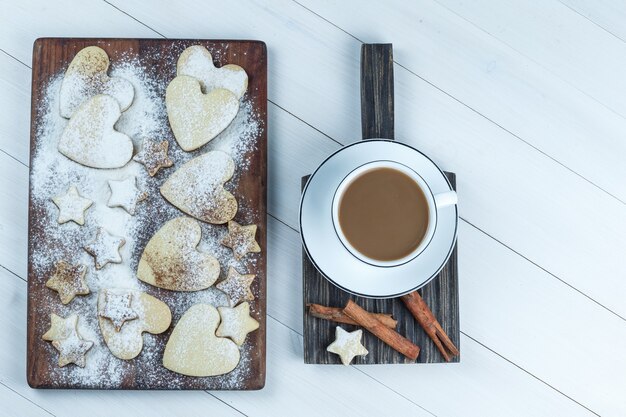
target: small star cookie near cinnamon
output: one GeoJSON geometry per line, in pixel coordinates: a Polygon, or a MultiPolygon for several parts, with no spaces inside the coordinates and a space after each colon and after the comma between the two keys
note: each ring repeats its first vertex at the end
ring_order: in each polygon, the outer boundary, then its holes
{"type": "Polygon", "coordinates": [[[65,194],[59,195],[52,198],[52,200],[59,209],[59,215],[57,220],[59,224],[63,224],[67,222],[72,221],[79,225],[84,225],[84,215],[86,210],[92,206],[93,201],[81,196],[75,186],[70,186],[65,194]]]}
{"type": "Polygon", "coordinates": [[[361,344],[362,334],[362,330],[357,330],[349,333],[339,326],[336,326],[336,340],[327,347],[327,351],[339,355],[343,364],[347,366],[349,365],[355,356],[363,356],[368,354],[368,350],[361,344]]]}
{"type": "Polygon", "coordinates": [[[169,158],[168,153],[169,144],[167,140],[165,140],[158,142],[146,138],[143,141],[141,150],[133,157],[133,160],[144,165],[148,173],[151,177],[156,175],[161,168],[167,168],[173,166],[173,161],[169,158]]]}
{"type": "Polygon", "coordinates": [[[90,291],[85,279],[86,270],[86,266],[82,264],[73,265],[63,260],[55,262],[54,271],[50,277],[45,283],[46,287],[50,288],[58,293],[62,304],[67,304],[74,299],[76,295],[87,295],[90,291]]]}
{"type": "Polygon", "coordinates": [[[255,224],[243,226],[232,220],[228,222],[228,233],[221,242],[223,245],[232,249],[235,259],[240,260],[249,253],[257,253],[261,251],[261,249],[255,238],[257,227],[255,224]]]}
{"type": "Polygon", "coordinates": [[[228,296],[231,306],[235,306],[244,300],[249,301],[254,300],[254,296],[250,288],[253,281],[256,276],[255,274],[241,274],[232,267],[229,267],[227,278],[217,284],[216,288],[223,292],[228,296]]]}
{"type": "Polygon", "coordinates": [[[217,307],[221,318],[220,324],[215,334],[220,337],[228,337],[240,347],[244,342],[247,334],[259,328],[259,322],[250,316],[250,305],[248,302],[244,302],[235,307],[217,307]]]}
{"type": "Polygon", "coordinates": [[[107,180],[111,191],[111,194],[107,204],[108,207],[120,207],[127,211],[131,215],[135,214],[137,204],[147,198],[148,194],[138,189],[136,185],[136,177],[132,176],[121,180],[107,180]]]}
{"type": "Polygon", "coordinates": [[[96,269],[100,269],[109,263],[121,263],[122,259],[119,250],[125,243],[125,239],[120,237],[114,236],[102,228],[98,228],[96,235],[92,241],[84,247],[85,251],[94,257],[94,260],[96,269]]]}

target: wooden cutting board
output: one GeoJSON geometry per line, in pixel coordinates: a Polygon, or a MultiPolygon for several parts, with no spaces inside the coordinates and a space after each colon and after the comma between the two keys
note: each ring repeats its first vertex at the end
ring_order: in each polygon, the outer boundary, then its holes
{"type": "MultiPolygon", "coordinates": [[[[344,307],[350,298],[369,312],[391,314],[398,322],[397,331],[421,348],[416,363],[435,363],[446,362],[431,340],[416,321],[400,299],[369,299],[352,295],[335,286],[318,272],[303,248],[302,258],[304,325],[304,362],[310,364],[341,364],[339,357],[326,351],[326,347],[334,340],[336,323],[314,317],[307,313],[307,304],[313,303],[335,307],[344,307]]],[[[363,138],[394,138],[393,59],[391,44],[366,44],[362,46],[361,65],[361,98],[363,138]]],[[[456,245],[447,263],[438,275],[418,291],[456,347],[460,347],[459,305],[457,252],[456,245]]],[[[356,356],[353,364],[382,364],[413,363],[368,332],[364,330],[363,343],[369,352],[366,356],[356,356]]],[[[451,184],[456,191],[456,174],[446,173],[451,184]]],[[[357,326],[340,324],[347,331],[357,330],[357,326]]],[[[459,362],[460,356],[452,357],[452,362],[459,362]]],[[[302,178],[302,188],[306,183],[308,176],[302,178]]]]}
{"type": "MultiPolygon", "coordinates": [[[[254,390],[264,387],[266,369],[266,240],[267,104],[267,59],[265,43],[257,41],[203,40],[107,39],[43,38],[34,43],[32,73],[31,147],[31,194],[29,204],[29,251],[27,341],[27,377],[29,386],[39,388],[170,389],[223,389],[254,390]],[[251,303],[252,316],[260,322],[260,328],[250,334],[242,349],[242,371],[235,370],[223,376],[196,378],[173,373],[162,366],[162,350],[174,326],[184,311],[178,311],[173,307],[181,293],[164,290],[142,283],[141,289],[167,303],[173,311],[172,325],[166,332],[158,335],[144,335],[144,351],[135,359],[124,361],[113,358],[115,371],[104,369],[101,375],[85,378],[71,377],[73,365],[58,369],[56,350],[41,338],[50,326],[49,313],[56,313],[64,316],[72,312],[72,303],[85,302],[77,299],[62,307],[57,295],[44,285],[51,268],[43,272],[34,267],[34,253],[49,244],[45,229],[38,220],[44,211],[43,203],[32,198],[32,184],[37,166],[34,156],[38,143],[39,109],[44,98],[44,90],[53,77],[63,73],[77,52],[90,45],[98,45],[107,52],[113,69],[120,62],[138,59],[148,74],[161,82],[163,90],[158,92],[164,101],[164,88],[176,75],[176,59],[185,48],[192,45],[202,45],[212,52],[214,62],[218,67],[228,63],[241,65],[250,77],[245,99],[249,102],[260,123],[255,147],[244,154],[250,166],[241,172],[235,187],[231,191],[246,211],[237,214],[235,221],[246,221],[259,225],[256,237],[262,249],[261,254],[249,255],[255,258],[249,270],[240,272],[257,274],[251,288],[256,299],[251,303]],[[146,353],[147,345],[151,345],[150,354],[146,353]]],[[[174,159],[174,167],[159,172],[150,188],[145,210],[150,210],[150,202],[161,197],[157,186],[181,165],[174,159]]],[[[146,243],[160,224],[147,224],[145,232],[138,235],[130,264],[135,266],[146,243]]],[[[170,149],[177,146],[169,126],[165,120],[162,136],[154,139],[168,139],[170,149]]],[[[194,156],[205,152],[206,146],[194,152],[194,156]]],[[[97,343],[104,344],[98,330],[97,343]]],[[[86,360],[94,359],[89,351],[86,360]]],[[[56,259],[44,260],[52,264],[56,259]]],[[[98,297],[93,293],[85,297],[98,297]]],[[[115,268],[114,264],[104,268],[115,268]]]]}

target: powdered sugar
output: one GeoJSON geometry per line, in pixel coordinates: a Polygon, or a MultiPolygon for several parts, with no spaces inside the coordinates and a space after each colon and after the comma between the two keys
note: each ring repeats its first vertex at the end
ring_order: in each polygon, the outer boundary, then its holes
{"type": "MultiPolygon", "coordinates": [[[[182,214],[161,197],[158,190],[164,180],[185,162],[203,152],[218,149],[229,153],[235,162],[236,174],[226,187],[235,189],[240,174],[249,167],[249,157],[254,150],[263,127],[251,104],[244,99],[239,113],[231,125],[210,143],[197,152],[189,153],[182,151],[173,139],[168,124],[164,101],[165,88],[169,81],[156,76],[146,62],[133,57],[112,63],[111,75],[131,81],[135,94],[133,104],[117,121],[115,129],[131,138],[136,150],[144,138],[168,141],[175,166],[158,172],[154,177],[150,177],[143,166],[133,160],[121,168],[104,170],[85,167],[65,157],[57,151],[58,141],[68,121],[59,115],[59,94],[63,73],[56,74],[45,84],[36,119],[36,138],[31,167],[31,200],[34,216],[30,219],[35,238],[30,240],[32,275],[36,285],[43,285],[53,270],[53,264],[59,260],[88,265],[86,279],[92,294],[76,298],[66,306],[61,305],[56,294],[47,288],[37,293],[46,299],[33,304],[38,329],[48,329],[52,312],[65,317],[73,313],[79,314],[78,327],[80,336],[95,343],[87,353],[85,369],[70,365],[59,369],[56,364],[57,352],[48,342],[42,342],[52,385],[100,388],[119,388],[128,373],[138,374],[143,386],[162,387],[182,386],[188,379],[165,370],[161,365],[164,344],[169,334],[159,335],[144,334],[144,348],[132,363],[115,358],[105,344],[99,330],[96,304],[98,291],[109,288],[123,288],[150,293],[167,303],[172,311],[174,322],[192,305],[204,302],[218,307],[228,304],[226,296],[215,288],[189,293],[177,293],[160,290],[137,280],[135,273],[144,246],[157,229],[167,221],[182,214]],[[93,258],[82,249],[94,236],[99,226],[115,236],[125,237],[126,243],[120,250],[121,264],[109,264],[97,271],[93,265],[93,258]],[[130,216],[124,209],[106,207],[110,194],[108,180],[121,180],[130,177],[137,177],[137,188],[148,191],[148,199],[137,206],[136,216],[130,216]],[[86,212],[84,227],[71,222],[59,225],[57,219],[59,211],[50,198],[66,193],[70,185],[76,186],[82,196],[95,202],[86,212]]],[[[201,250],[212,254],[220,261],[223,275],[229,266],[234,265],[241,271],[253,271],[259,256],[248,256],[244,263],[235,261],[230,251],[218,243],[226,232],[226,227],[202,224],[201,250]]],[[[232,373],[215,378],[214,387],[234,388],[249,375],[250,353],[244,344],[241,362],[232,373]]],[[[243,198],[239,196],[241,203],[237,218],[246,223],[260,222],[260,213],[250,209],[243,198]]]]}
{"type": "Polygon", "coordinates": [[[242,97],[247,88],[248,81],[248,77],[246,73],[241,67],[234,65],[218,68],[214,66],[211,54],[203,46],[195,45],[184,50],[177,63],[177,75],[187,75],[198,79],[201,83],[204,93],[216,88],[224,88],[236,95],[238,99],[242,97]]]}

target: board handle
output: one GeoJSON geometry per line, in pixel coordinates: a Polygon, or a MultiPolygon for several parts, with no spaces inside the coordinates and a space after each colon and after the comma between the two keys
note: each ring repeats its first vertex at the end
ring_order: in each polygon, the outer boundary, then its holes
{"type": "Polygon", "coordinates": [[[361,50],[361,104],[362,138],[367,139],[377,138],[394,139],[394,87],[393,64],[393,51],[392,44],[363,44],[361,50]]]}

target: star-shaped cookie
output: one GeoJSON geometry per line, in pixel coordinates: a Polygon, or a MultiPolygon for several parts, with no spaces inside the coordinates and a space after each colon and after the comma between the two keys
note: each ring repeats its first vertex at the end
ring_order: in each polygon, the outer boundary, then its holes
{"type": "Polygon", "coordinates": [[[72,314],[66,318],[61,317],[53,313],[51,315],[51,325],[49,329],[42,337],[43,340],[50,341],[59,340],[67,338],[75,331],[76,333],[78,316],[76,314],[72,314]]]}
{"type": "Polygon", "coordinates": [[[146,199],[147,197],[147,193],[140,190],[136,187],[136,177],[131,176],[122,180],[110,180],[108,181],[111,191],[111,195],[107,204],[108,207],[123,207],[129,214],[134,215],[135,213],[137,203],[146,199]]]}
{"type": "Polygon", "coordinates": [[[154,176],[160,168],[165,168],[173,166],[173,161],[168,156],[168,151],[169,143],[165,140],[158,142],[148,139],[143,139],[142,148],[133,158],[133,160],[144,165],[150,176],[154,176]]]}
{"type": "Polygon", "coordinates": [[[63,304],[67,304],[74,299],[75,295],[84,295],[89,294],[90,290],[85,281],[86,266],[81,264],[73,265],[63,260],[61,260],[55,263],[55,270],[45,284],[49,288],[59,293],[60,300],[63,304]]]}
{"type": "Polygon", "coordinates": [[[119,250],[125,243],[125,239],[123,238],[112,235],[102,228],[98,228],[96,235],[93,241],[84,247],[85,251],[94,257],[96,269],[100,269],[110,262],[113,263],[120,263],[122,260],[119,250]]]}
{"type": "Polygon", "coordinates": [[[232,249],[235,258],[238,260],[242,259],[247,253],[257,253],[261,251],[261,249],[255,239],[257,228],[256,224],[243,226],[232,220],[228,222],[228,233],[221,242],[223,245],[232,249]]]}
{"type": "Polygon", "coordinates": [[[126,321],[137,319],[139,315],[131,308],[132,298],[132,293],[129,292],[116,294],[110,291],[105,291],[104,305],[101,310],[97,313],[101,317],[109,319],[118,333],[126,321]]]}
{"type": "Polygon", "coordinates": [[[52,345],[59,351],[59,356],[58,363],[61,368],[71,363],[73,363],[81,367],[84,367],[86,363],[85,355],[88,350],[93,346],[93,342],[82,339],[76,330],[68,337],[64,339],[52,341],[52,345]]]}
{"type": "Polygon", "coordinates": [[[43,340],[52,341],[52,345],[59,351],[59,358],[58,363],[61,368],[70,363],[74,363],[81,367],[85,367],[85,353],[93,346],[93,342],[82,339],[77,330],[78,317],[75,313],[65,318],[52,313],[51,316],[51,324],[50,328],[42,337],[43,340]]]}
{"type": "Polygon", "coordinates": [[[345,365],[349,365],[355,356],[368,355],[368,350],[361,344],[362,330],[357,330],[349,333],[339,326],[336,326],[336,338],[334,342],[327,347],[327,351],[339,355],[343,364],[345,365]]]}
{"type": "Polygon", "coordinates": [[[76,187],[74,186],[70,186],[66,193],[52,198],[52,200],[59,209],[58,223],[61,224],[71,221],[73,221],[79,225],[84,225],[84,212],[94,203],[91,200],[81,197],[76,187]]]}
{"type": "Polygon", "coordinates": [[[244,302],[233,308],[229,307],[218,307],[218,310],[221,317],[221,322],[215,334],[220,337],[228,337],[240,347],[244,342],[247,334],[259,328],[259,322],[254,319],[250,316],[250,306],[248,302],[244,302]]]}
{"type": "Polygon", "coordinates": [[[231,306],[235,306],[244,300],[250,301],[254,300],[254,296],[251,291],[250,287],[255,277],[255,274],[241,274],[232,267],[229,267],[227,278],[216,285],[217,288],[226,294],[229,298],[231,306]]]}

